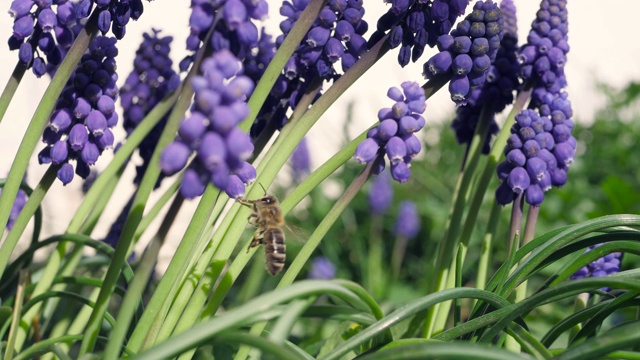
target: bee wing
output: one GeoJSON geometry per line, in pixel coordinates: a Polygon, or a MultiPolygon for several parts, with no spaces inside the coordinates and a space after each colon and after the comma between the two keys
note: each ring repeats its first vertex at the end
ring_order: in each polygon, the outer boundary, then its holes
{"type": "Polygon", "coordinates": [[[291,237],[287,240],[292,240],[295,242],[300,243],[304,243],[309,238],[309,234],[304,230],[301,228],[294,225],[289,224],[285,224],[284,228],[286,229],[286,233],[291,237]]]}

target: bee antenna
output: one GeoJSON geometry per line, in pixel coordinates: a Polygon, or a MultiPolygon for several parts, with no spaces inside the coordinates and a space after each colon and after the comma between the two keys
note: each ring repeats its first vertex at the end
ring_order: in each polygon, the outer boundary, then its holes
{"type": "Polygon", "coordinates": [[[263,190],[264,192],[265,197],[267,193],[265,188],[264,187],[261,183],[258,183],[263,190]]]}

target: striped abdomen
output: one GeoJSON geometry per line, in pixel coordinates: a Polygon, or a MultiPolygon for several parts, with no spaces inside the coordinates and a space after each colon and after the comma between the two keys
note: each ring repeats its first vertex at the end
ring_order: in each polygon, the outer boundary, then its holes
{"type": "Polygon", "coordinates": [[[265,255],[266,263],[266,270],[272,275],[277,275],[283,268],[285,263],[286,255],[285,237],[283,231],[278,228],[274,227],[272,228],[267,228],[264,233],[263,242],[265,246],[266,256],[265,255]]]}

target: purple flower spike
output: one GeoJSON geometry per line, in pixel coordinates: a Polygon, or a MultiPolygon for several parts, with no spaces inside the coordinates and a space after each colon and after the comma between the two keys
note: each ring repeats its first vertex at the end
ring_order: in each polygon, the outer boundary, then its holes
{"type": "MultiPolygon", "coordinates": [[[[391,108],[383,108],[377,113],[381,124],[367,132],[367,139],[357,146],[354,158],[361,163],[367,163],[373,160],[382,148],[390,161],[392,176],[396,181],[403,182],[408,181],[410,173],[409,168],[411,159],[421,151],[422,146],[419,139],[413,133],[424,127],[425,121],[421,115],[426,109],[426,98],[423,90],[416,82],[403,82],[401,86],[402,90],[394,87],[389,90],[387,96],[395,102],[391,108]]],[[[380,164],[380,169],[376,169],[376,174],[384,169],[384,164],[380,164]]]]}
{"type": "Polygon", "coordinates": [[[205,187],[204,183],[200,179],[198,173],[193,169],[187,169],[184,174],[180,189],[180,192],[182,196],[188,199],[194,198],[203,194],[205,187]]]}
{"type": "Polygon", "coordinates": [[[404,201],[399,204],[398,216],[395,228],[396,235],[408,240],[415,238],[420,230],[420,219],[415,202],[410,201],[404,201]]]}
{"type": "Polygon", "coordinates": [[[291,166],[294,174],[294,178],[299,181],[310,172],[310,156],[306,138],[303,138],[294,151],[291,156],[291,166]]]}
{"type": "Polygon", "coordinates": [[[311,264],[311,268],[308,274],[308,279],[329,280],[334,279],[336,275],[336,268],[334,264],[328,259],[324,257],[317,257],[312,260],[311,264]]]}
{"type": "Polygon", "coordinates": [[[390,207],[393,201],[393,188],[388,173],[382,173],[374,178],[370,186],[368,194],[369,203],[372,213],[377,214],[384,214],[390,207]]]}
{"type": "MultiPolygon", "coordinates": [[[[40,154],[48,154],[48,159],[55,164],[63,164],[57,176],[65,185],[73,179],[74,167],[68,162],[76,160],[75,173],[82,177],[90,173],[89,166],[96,162],[104,149],[110,147],[113,143],[113,134],[109,129],[107,118],[112,116],[117,87],[111,77],[117,79],[115,72],[114,57],[117,53],[114,45],[115,39],[98,36],[91,43],[88,51],[83,57],[70,80],[66,85],[51,117],[49,125],[43,135],[43,139],[49,146],[40,154]]],[[[43,2],[37,2],[38,6],[43,2]]]]}
{"type": "MultiPolygon", "coordinates": [[[[254,147],[249,136],[236,126],[249,112],[245,101],[253,90],[254,84],[246,75],[237,75],[241,72],[240,62],[229,50],[223,49],[216,52],[202,63],[203,74],[194,78],[193,82],[196,100],[191,110],[191,115],[181,124],[179,133],[180,138],[164,151],[161,163],[164,172],[169,175],[184,167],[193,149],[197,154],[188,169],[191,182],[195,182],[196,175],[203,187],[208,181],[232,197],[244,195],[244,186],[254,181],[256,177],[255,169],[245,161],[252,155],[254,147]],[[211,107],[210,99],[215,99],[216,105],[211,107]],[[179,147],[179,152],[175,158],[172,154],[179,147]]],[[[191,198],[201,195],[202,191],[189,192],[181,190],[184,197],[191,198]]]]}
{"type": "MultiPolygon", "coordinates": [[[[500,42],[504,35],[502,13],[496,4],[491,0],[476,2],[473,12],[457,25],[456,29],[452,30],[450,34],[439,34],[438,43],[440,52],[427,61],[424,66],[424,77],[429,78],[437,74],[447,74],[452,76],[449,88],[452,100],[459,105],[464,105],[468,103],[468,97],[473,96],[472,88],[481,87],[484,83],[491,64],[495,60],[500,42]]],[[[444,7],[434,5],[433,8],[444,9],[444,7]]]]}
{"type": "MultiPolygon", "coordinates": [[[[564,74],[564,67],[568,48],[559,44],[567,44],[567,19],[566,0],[551,2],[544,0],[541,4],[528,37],[528,43],[520,47],[518,58],[521,65],[519,73],[524,80],[531,80],[535,83],[529,108],[516,116],[516,123],[511,130],[512,134],[504,151],[509,154],[512,148],[521,149],[526,158],[526,167],[532,187],[525,194],[525,199],[530,205],[539,206],[544,198],[544,193],[552,186],[563,186],[567,180],[567,171],[574,158],[576,141],[572,135],[573,123],[571,119],[573,114],[567,93],[561,90],[566,86],[566,78],[564,74]]],[[[510,3],[503,7],[503,14],[510,14],[516,11],[510,3]]],[[[515,20],[507,20],[509,32],[515,32],[515,20]]],[[[505,18],[511,19],[511,14],[505,18]]],[[[507,154],[507,161],[511,160],[507,154]]]]}
{"type": "MultiPolygon", "coordinates": [[[[612,252],[596,260],[584,267],[580,269],[569,278],[572,280],[591,277],[601,277],[615,274],[621,271],[621,264],[623,253],[621,252],[612,252]]],[[[586,253],[602,245],[602,243],[588,247],[585,251],[586,253]]],[[[600,290],[607,292],[610,291],[610,288],[601,288],[600,290]]]]}

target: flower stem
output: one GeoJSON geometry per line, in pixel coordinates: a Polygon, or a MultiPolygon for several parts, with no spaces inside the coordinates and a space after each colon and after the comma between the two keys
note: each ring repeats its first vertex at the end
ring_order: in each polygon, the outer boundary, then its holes
{"type": "Polygon", "coordinates": [[[0,124],[2,120],[11,101],[27,68],[21,61],[18,61],[15,68],[4,89],[0,97],[0,124]]]}
{"type": "MultiPolygon", "coordinates": [[[[7,183],[0,196],[0,224],[6,224],[15,198],[25,173],[31,156],[48,121],[49,116],[54,108],[56,102],[68,80],[94,36],[97,34],[97,12],[90,19],[84,29],[80,32],[49,85],[30,122],[12,165],[7,179],[7,183]]],[[[18,334],[16,344],[18,352],[21,347],[21,334],[18,334]]],[[[6,264],[0,267],[0,273],[4,271],[6,264]]]]}
{"type": "MultiPolygon", "coordinates": [[[[336,202],[323,219],[300,251],[297,256],[287,270],[276,288],[280,289],[290,285],[294,280],[326,234],[344,210],[363,186],[372,173],[379,161],[384,161],[383,157],[379,156],[373,161],[369,162],[356,178],[352,182],[336,202]]],[[[253,325],[249,334],[260,335],[266,326],[267,322],[261,322],[253,325]]],[[[242,360],[246,358],[251,348],[242,345],[235,357],[236,360],[242,360]]]]}
{"type": "Polygon", "coordinates": [[[116,325],[110,335],[104,354],[104,359],[119,359],[121,348],[133,317],[149,279],[157,261],[157,256],[170,228],[174,221],[185,199],[181,196],[176,196],[169,209],[157,233],[151,241],[146,250],[135,273],[134,277],[122,301],[118,315],[116,319],[116,325]]]}

